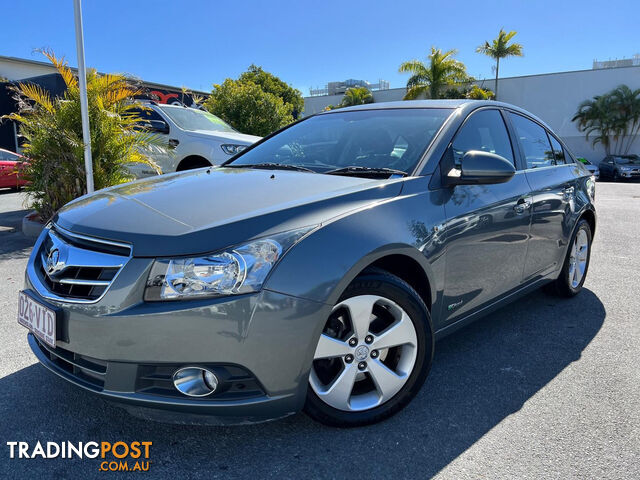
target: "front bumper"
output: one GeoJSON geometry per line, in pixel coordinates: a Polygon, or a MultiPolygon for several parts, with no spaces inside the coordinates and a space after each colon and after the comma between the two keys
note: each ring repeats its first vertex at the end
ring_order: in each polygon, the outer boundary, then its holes
{"type": "MultiPolygon", "coordinates": [[[[310,367],[315,343],[328,313],[324,305],[271,292],[265,291],[253,298],[242,298],[205,307],[201,306],[178,310],[147,312],[148,308],[156,311],[160,305],[140,305],[127,315],[85,316],[64,307],[59,319],[57,346],[54,350],[29,333],[28,340],[32,351],[43,365],[64,379],[80,387],[127,406],[171,411],[175,414],[154,412],[154,419],[172,421],[190,421],[201,415],[220,417],[214,422],[196,422],[201,423],[237,423],[256,422],[283,417],[299,411],[304,404],[310,367]],[[207,397],[197,398],[184,396],[174,388],[172,378],[174,372],[186,366],[200,366],[216,372],[222,387],[207,397]]],[[[142,414],[143,409],[131,413],[142,414]]]]}
{"type": "Polygon", "coordinates": [[[300,399],[294,394],[275,396],[269,396],[258,390],[252,389],[242,396],[234,398],[227,396],[223,399],[213,394],[209,400],[199,399],[194,400],[187,397],[178,398],[178,395],[161,395],[136,391],[121,391],[104,389],[102,380],[96,377],[105,377],[108,368],[110,378],[119,377],[123,381],[136,383],[142,379],[139,374],[141,366],[129,364],[119,364],[112,362],[99,362],[106,366],[100,373],[93,369],[98,363],[86,361],[85,357],[76,355],[61,349],[51,349],[29,332],[27,340],[32,351],[42,365],[65,380],[75,385],[121,405],[134,415],[158,421],[173,423],[217,424],[225,425],[230,424],[256,423],[284,417],[297,412],[300,408],[300,399]]]}
{"type": "Polygon", "coordinates": [[[44,366],[69,382],[109,399],[137,409],[149,416],[147,409],[158,409],[163,413],[153,412],[156,419],[175,421],[172,411],[185,417],[202,415],[218,417],[217,423],[245,423],[278,418],[299,411],[305,402],[309,372],[316,343],[332,306],[267,290],[257,293],[231,297],[168,302],[146,302],[142,300],[145,281],[152,263],[151,259],[132,257],[116,277],[105,295],[93,303],[72,303],[49,298],[37,276],[38,242],[28,265],[25,286],[36,299],[61,310],[57,321],[56,350],[44,345],[29,334],[29,343],[35,355],[44,366]],[[173,387],[172,376],[175,371],[186,366],[199,366],[211,369],[222,379],[221,387],[209,396],[197,398],[185,396],[173,387]]]}

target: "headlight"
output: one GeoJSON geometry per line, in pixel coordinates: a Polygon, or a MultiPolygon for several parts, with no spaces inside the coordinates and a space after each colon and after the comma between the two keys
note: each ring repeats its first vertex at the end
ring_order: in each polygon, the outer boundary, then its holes
{"type": "Polygon", "coordinates": [[[222,144],[221,147],[224,152],[229,155],[234,155],[241,152],[242,151],[247,148],[247,145],[233,144],[222,144]]]}
{"type": "Polygon", "coordinates": [[[260,290],[267,276],[273,267],[293,245],[315,227],[306,227],[281,233],[207,255],[195,257],[184,257],[165,259],[157,259],[154,263],[148,278],[144,297],[146,301],[173,300],[192,298],[224,296],[254,292],[260,290]]]}
{"type": "Polygon", "coordinates": [[[595,196],[596,190],[595,192],[596,186],[596,180],[595,175],[592,175],[586,182],[587,192],[591,200],[595,200],[595,196]]]}

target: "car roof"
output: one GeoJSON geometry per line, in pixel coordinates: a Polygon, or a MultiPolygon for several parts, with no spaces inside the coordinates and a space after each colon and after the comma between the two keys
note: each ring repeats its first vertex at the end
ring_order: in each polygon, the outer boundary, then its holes
{"type": "MultiPolygon", "coordinates": [[[[374,103],[346,107],[326,112],[327,113],[332,113],[338,111],[366,110],[379,109],[396,109],[401,108],[405,109],[414,108],[445,108],[452,109],[468,103],[483,103],[483,101],[478,101],[463,99],[441,99],[437,100],[414,100],[398,101],[374,103]]],[[[497,102],[491,102],[494,104],[497,102]]]]}
{"type": "Polygon", "coordinates": [[[156,106],[163,108],[182,109],[189,109],[193,110],[204,111],[203,110],[191,107],[185,105],[165,104],[156,104],[156,106]]]}
{"type": "Polygon", "coordinates": [[[183,109],[202,110],[198,109],[184,105],[179,105],[159,103],[156,101],[148,99],[137,99],[132,103],[143,105],[150,108],[155,107],[153,106],[167,108],[183,109]]]}
{"type": "Polygon", "coordinates": [[[519,107],[508,103],[491,100],[449,99],[439,99],[437,100],[408,100],[388,102],[373,103],[340,108],[320,113],[320,115],[335,114],[347,111],[381,110],[388,109],[415,109],[436,108],[458,110],[465,116],[475,109],[483,107],[493,107],[506,108],[520,113],[533,119],[550,131],[554,132],[545,122],[533,114],[519,107]]]}

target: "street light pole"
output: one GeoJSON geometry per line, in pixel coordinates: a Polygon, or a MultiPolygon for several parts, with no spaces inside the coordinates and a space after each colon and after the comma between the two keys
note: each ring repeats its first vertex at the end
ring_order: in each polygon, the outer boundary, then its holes
{"type": "Polygon", "coordinates": [[[94,185],[92,161],[89,119],[88,112],[88,107],[86,77],[82,17],[81,0],[74,0],[74,11],[78,69],[80,97],[81,116],[84,148],[84,156],[87,187],[87,193],[92,193],[94,190],[94,185]]]}

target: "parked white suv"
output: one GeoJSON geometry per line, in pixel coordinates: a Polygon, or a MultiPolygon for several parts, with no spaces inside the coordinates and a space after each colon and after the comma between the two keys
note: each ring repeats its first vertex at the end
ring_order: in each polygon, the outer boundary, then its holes
{"type": "MultiPolygon", "coordinates": [[[[216,116],[202,110],[176,105],[158,104],[154,102],[143,102],[144,107],[131,111],[145,120],[144,125],[155,134],[163,138],[172,149],[168,150],[153,148],[148,153],[161,168],[163,173],[167,173],[214,165],[219,165],[261,138],[257,136],[242,134],[216,116]]],[[[135,163],[128,167],[137,178],[157,174],[147,165],[135,163]]]]}

